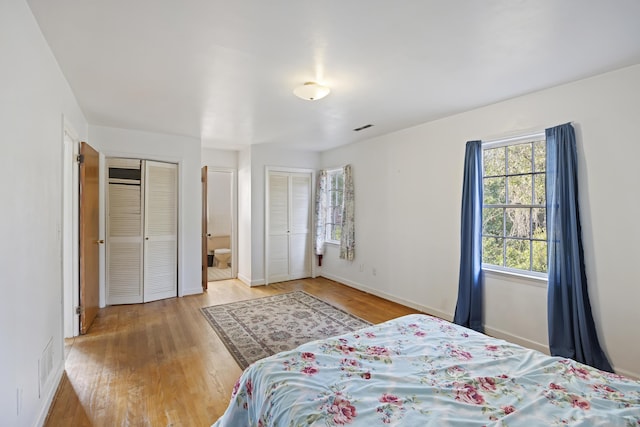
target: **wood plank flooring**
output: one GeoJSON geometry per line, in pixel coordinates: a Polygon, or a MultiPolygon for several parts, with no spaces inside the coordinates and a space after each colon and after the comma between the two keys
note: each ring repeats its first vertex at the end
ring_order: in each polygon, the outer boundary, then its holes
{"type": "Polygon", "coordinates": [[[238,280],[228,280],[209,283],[209,290],[204,294],[137,305],[112,306],[100,310],[94,324],[87,335],[67,340],[65,344],[66,370],[44,426],[209,426],[223,413],[228,403],[233,385],[242,372],[237,364],[199,310],[203,307],[299,290],[303,290],[368,321],[378,323],[417,311],[323,278],[300,280],[250,288],[238,280]]]}

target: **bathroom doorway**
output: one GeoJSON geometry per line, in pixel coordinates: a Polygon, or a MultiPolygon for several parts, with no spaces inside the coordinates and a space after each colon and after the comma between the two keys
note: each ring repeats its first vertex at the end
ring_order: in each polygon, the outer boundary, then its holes
{"type": "Polygon", "coordinates": [[[232,170],[208,168],[207,177],[207,272],[208,282],[212,282],[234,278],[237,274],[235,243],[236,239],[235,227],[235,174],[232,170]]]}

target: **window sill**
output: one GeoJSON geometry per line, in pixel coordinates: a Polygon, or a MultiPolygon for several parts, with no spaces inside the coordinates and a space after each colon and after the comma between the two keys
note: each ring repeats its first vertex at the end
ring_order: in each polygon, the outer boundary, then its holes
{"type": "Polygon", "coordinates": [[[528,285],[545,288],[548,286],[548,281],[547,277],[544,277],[517,272],[516,271],[504,270],[483,265],[482,270],[483,274],[490,277],[503,278],[516,279],[517,282],[528,285]]]}
{"type": "Polygon", "coordinates": [[[325,241],[325,244],[333,245],[335,246],[339,246],[340,244],[340,242],[338,241],[325,241]]]}

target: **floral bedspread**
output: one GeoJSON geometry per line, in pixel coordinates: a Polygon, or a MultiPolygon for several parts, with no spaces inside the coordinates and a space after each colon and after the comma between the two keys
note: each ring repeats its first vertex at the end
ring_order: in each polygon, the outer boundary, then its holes
{"type": "Polygon", "coordinates": [[[235,385],[228,409],[213,426],[220,427],[263,426],[334,426],[349,425],[366,426],[389,425],[424,426],[543,426],[566,425],[599,426],[640,426],[640,382],[598,370],[568,359],[551,357],[501,340],[497,340],[439,319],[424,315],[409,315],[334,338],[307,343],[292,351],[283,352],[261,360],[248,367],[235,385]]]}

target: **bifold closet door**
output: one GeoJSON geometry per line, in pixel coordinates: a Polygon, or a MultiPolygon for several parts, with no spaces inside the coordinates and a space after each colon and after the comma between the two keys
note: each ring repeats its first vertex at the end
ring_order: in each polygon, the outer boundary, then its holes
{"type": "Polygon", "coordinates": [[[267,282],[271,283],[289,280],[289,247],[288,226],[289,204],[288,200],[289,188],[289,178],[287,173],[274,172],[270,172],[268,177],[269,181],[268,206],[268,255],[267,253],[268,273],[267,282]]]}
{"type": "Polygon", "coordinates": [[[141,161],[132,159],[108,159],[107,163],[109,176],[108,180],[107,237],[106,241],[107,259],[107,270],[106,293],[107,305],[143,303],[143,277],[142,270],[143,248],[143,221],[141,175],[141,161]]]}
{"type": "Polygon", "coordinates": [[[310,237],[311,213],[311,173],[306,173],[272,171],[268,172],[268,195],[267,208],[268,212],[267,237],[268,241],[267,250],[267,283],[271,283],[308,277],[311,275],[311,241],[310,237]]]}
{"type": "Polygon", "coordinates": [[[300,174],[296,173],[291,175],[290,208],[289,233],[290,260],[289,265],[289,280],[294,280],[311,276],[311,232],[311,174],[300,174]]]}
{"type": "Polygon", "coordinates": [[[143,290],[145,302],[177,296],[177,231],[178,227],[177,190],[177,173],[178,169],[176,164],[146,161],[144,183],[145,189],[144,218],[144,266],[143,273],[144,281],[143,290]]]}

